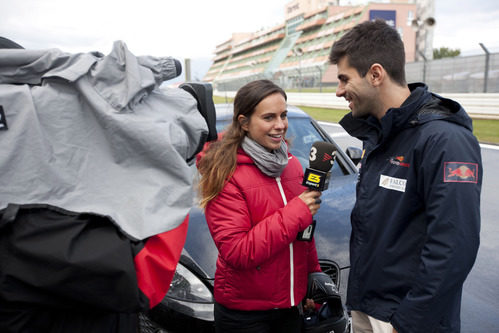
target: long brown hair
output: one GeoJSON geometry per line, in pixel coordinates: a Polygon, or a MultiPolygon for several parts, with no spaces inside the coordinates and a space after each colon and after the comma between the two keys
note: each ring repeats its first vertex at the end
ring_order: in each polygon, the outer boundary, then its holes
{"type": "Polygon", "coordinates": [[[234,112],[232,122],[223,135],[221,140],[211,144],[205,154],[198,163],[198,170],[201,176],[199,184],[200,206],[204,209],[208,202],[216,197],[223,188],[234,172],[237,164],[237,151],[246,134],[242,128],[238,116],[242,115],[249,120],[257,105],[265,98],[276,93],[281,94],[287,101],[287,96],[284,90],[269,80],[257,80],[249,83],[240,88],[237,93],[234,100],[234,112]]]}

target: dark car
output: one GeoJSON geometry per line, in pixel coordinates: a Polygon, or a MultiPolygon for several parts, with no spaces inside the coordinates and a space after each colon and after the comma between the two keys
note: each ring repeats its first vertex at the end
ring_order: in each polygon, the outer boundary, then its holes
{"type": "MultiPolygon", "coordinates": [[[[308,167],[310,148],[315,141],[324,141],[333,143],[337,148],[336,160],[332,168],[329,188],[323,192],[321,207],[315,217],[317,223],[315,238],[318,255],[322,271],[328,274],[338,286],[343,300],[345,299],[346,285],[349,269],[349,253],[348,247],[350,232],[350,215],[355,199],[355,185],[358,171],[354,163],[335,143],[317,122],[297,107],[288,106],[289,127],[287,133],[291,153],[299,159],[304,168],[308,167]]],[[[189,228],[184,249],[169,291],[163,301],[150,312],[149,318],[171,331],[194,332],[213,332],[213,285],[218,252],[210,234],[203,212],[198,208],[193,208],[190,213],[189,228]]],[[[231,103],[216,105],[217,119],[217,131],[221,132],[232,120],[233,111],[231,103]]]]}

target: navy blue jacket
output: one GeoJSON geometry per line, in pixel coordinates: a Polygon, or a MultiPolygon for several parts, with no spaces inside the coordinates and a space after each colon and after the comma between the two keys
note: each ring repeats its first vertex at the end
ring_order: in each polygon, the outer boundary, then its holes
{"type": "Polygon", "coordinates": [[[482,178],[481,154],[479,145],[472,133],[472,121],[458,103],[428,92],[424,84],[410,84],[411,95],[400,108],[390,109],[380,121],[371,116],[365,119],[353,118],[350,112],[339,122],[349,133],[363,141],[364,150],[357,187],[357,200],[351,215],[352,229],[350,244],[351,267],[347,295],[347,305],[352,310],[361,311],[375,318],[391,323],[398,332],[459,332],[462,285],[474,263],[479,245],[480,217],[480,197],[482,178]]]}

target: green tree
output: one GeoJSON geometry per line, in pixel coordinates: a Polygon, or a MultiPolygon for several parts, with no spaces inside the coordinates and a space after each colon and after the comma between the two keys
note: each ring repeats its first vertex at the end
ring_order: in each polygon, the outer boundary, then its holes
{"type": "Polygon", "coordinates": [[[439,59],[449,57],[454,57],[459,56],[461,52],[460,51],[459,49],[451,49],[447,47],[441,47],[438,49],[433,49],[433,59],[439,59]]]}

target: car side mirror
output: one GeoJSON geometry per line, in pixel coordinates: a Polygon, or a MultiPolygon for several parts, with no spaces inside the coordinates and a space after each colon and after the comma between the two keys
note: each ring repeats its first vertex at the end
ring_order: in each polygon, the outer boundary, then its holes
{"type": "Polygon", "coordinates": [[[351,159],[354,164],[357,165],[360,161],[362,157],[362,153],[363,153],[362,149],[361,149],[357,147],[348,147],[346,150],[346,152],[347,156],[351,159]]]}

